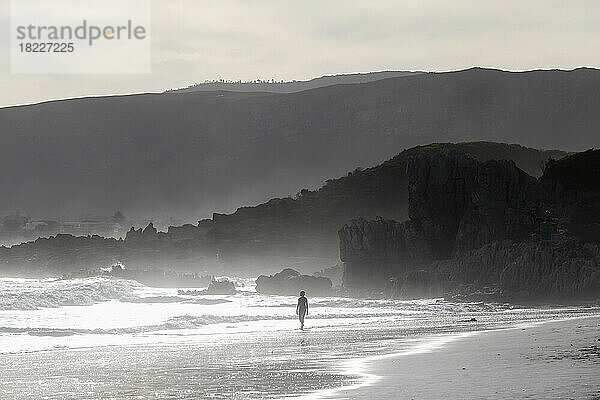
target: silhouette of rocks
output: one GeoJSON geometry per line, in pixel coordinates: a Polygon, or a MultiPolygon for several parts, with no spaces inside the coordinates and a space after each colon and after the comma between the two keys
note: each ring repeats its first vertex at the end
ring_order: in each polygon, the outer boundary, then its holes
{"type": "Polygon", "coordinates": [[[125,240],[129,242],[144,241],[151,241],[155,240],[159,238],[159,234],[151,221],[144,229],[140,228],[136,230],[133,226],[126,234],[125,240]]]}
{"type": "Polygon", "coordinates": [[[206,294],[213,295],[230,295],[236,293],[235,284],[227,279],[217,280],[213,277],[206,291],[206,294]]]}
{"type": "Polygon", "coordinates": [[[425,241],[435,259],[445,259],[456,253],[477,248],[486,243],[497,240],[525,238],[533,229],[535,221],[531,219],[532,211],[536,212],[542,196],[542,189],[537,180],[516,167],[515,162],[506,160],[479,162],[455,149],[445,149],[435,154],[420,154],[408,160],[407,173],[409,177],[409,217],[412,224],[419,227],[425,241]]]}
{"type": "Polygon", "coordinates": [[[583,245],[575,239],[564,239],[550,245],[536,241],[519,242],[511,241],[490,243],[478,249],[470,251],[458,258],[435,262],[432,266],[432,270],[457,282],[472,283],[479,287],[497,285],[502,291],[502,297],[507,300],[549,299],[558,300],[583,299],[596,300],[600,293],[600,251],[597,245],[583,245]]]}
{"type": "MultiPolygon", "coordinates": [[[[586,243],[574,228],[573,221],[579,210],[599,199],[596,182],[589,180],[574,191],[564,189],[567,184],[556,182],[557,176],[568,182],[560,168],[576,170],[577,160],[558,161],[539,181],[519,170],[512,161],[495,161],[479,162],[453,149],[446,149],[436,154],[421,154],[409,160],[407,167],[409,182],[409,221],[400,223],[379,218],[372,221],[354,219],[339,230],[341,260],[345,262],[344,286],[355,291],[376,290],[385,296],[407,298],[445,296],[467,301],[549,299],[597,299],[600,292],[600,256],[598,244],[586,243]],[[552,241],[541,240],[539,214],[545,214],[547,219],[553,212],[558,214],[555,232],[551,234],[552,241]]],[[[596,208],[590,219],[599,218],[600,208],[596,208]]],[[[577,155],[587,162],[594,158],[589,154],[584,157],[577,155]]]]}
{"type": "Polygon", "coordinates": [[[191,291],[179,290],[178,293],[180,295],[192,295],[196,296],[207,295],[231,295],[236,293],[235,284],[227,279],[216,280],[214,277],[210,277],[210,282],[207,289],[198,291],[198,290],[191,291]]]}
{"type": "Polygon", "coordinates": [[[140,240],[142,237],[142,229],[140,228],[137,230],[132,226],[128,232],[126,234],[126,241],[130,241],[140,240]]]}
{"type": "Polygon", "coordinates": [[[362,286],[365,282],[376,281],[384,281],[391,275],[395,275],[407,265],[419,264],[424,260],[430,260],[429,248],[425,246],[423,240],[407,227],[407,223],[400,223],[379,217],[373,221],[368,221],[362,218],[357,218],[344,225],[339,231],[340,243],[340,258],[345,264],[343,280],[344,286],[350,288],[362,286]],[[365,265],[370,265],[366,269],[365,265]]]}
{"type": "Polygon", "coordinates": [[[280,272],[270,276],[260,275],[256,281],[256,291],[263,294],[290,295],[297,295],[302,290],[306,291],[307,296],[326,296],[331,294],[332,284],[330,279],[323,277],[318,277],[306,275],[302,275],[298,272],[290,268],[286,268],[280,272]]]}
{"type": "MultiPolygon", "coordinates": [[[[167,232],[155,232],[153,228],[131,229],[123,240],[108,240],[99,244],[97,239],[85,238],[66,248],[62,240],[37,241],[0,249],[0,269],[5,273],[36,276],[48,274],[60,275],[84,268],[89,269],[104,267],[118,260],[135,269],[167,268],[184,271],[196,271],[200,266],[203,273],[230,274],[251,272],[256,275],[267,268],[283,265],[298,257],[304,257],[314,270],[336,263],[339,255],[338,230],[343,223],[358,215],[369,217],[383,215],[390,219],[402,220],[407,217],[408,191],[407,163],[410,157],[423,153],[436,153],[446,146],[462,150],[479,160],[494,158],[509,158],[528,171],[533,171],[550,156],[562,157],[566,153],[558,151],[542,151],[515,145],[486,142],[452,144],[434,144],[407,149],[393,158],[373,168],[357,169],[338,179],[330,179],[318,191],[301,190],[295,198],[274,199],[253,207],[241,207],[235,213],[228,215],[214,213],[213,218],[199,221],[197,226],[188,224],[180,227],[169,227],[167,232]]],[[[430,247],[425,240],[423,227],[409,221],[404,226],[407,250],[412,257],[419,254],[419,262],[433,259],[433,255],[427,253],[430,247]]]]}

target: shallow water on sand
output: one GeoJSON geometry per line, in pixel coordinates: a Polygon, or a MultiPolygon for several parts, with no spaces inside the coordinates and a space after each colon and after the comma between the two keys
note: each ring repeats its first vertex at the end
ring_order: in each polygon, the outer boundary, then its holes
{"type": "Polygon", "coordinates": [[[456,304],[437,299],[410,301],[378,300],[358,300],[338,298],[309,298],[310,311],[306,322],[308,329],[300,332],[295,314],[296,297],[264,296],[256,293],[250,282],[240,280],[241,292],[231,296],[179,296],[176,289],[149,288],[131,281],[102,278],[89,278],[64,281],[9,279],[0,280],[0,398],[112,398],[177,398],[254,399],[293,396],[362,383],[369,379],[368,375],[352,366],[352,360],[402,351],[431,343],[432,335],[458,333],[514,325],[523,322],[560,318],[599,312],[593,308],[515,308],[499,304],[468,303],[456,304]]]}

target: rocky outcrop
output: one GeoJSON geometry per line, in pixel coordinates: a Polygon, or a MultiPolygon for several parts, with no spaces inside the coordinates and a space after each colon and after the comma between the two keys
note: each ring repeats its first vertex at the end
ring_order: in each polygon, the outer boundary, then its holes
{"type": "Polygon", "coordinates": [[[380,217],[373,221],[368,221],[362,218],[358,218],[343,226],[339,232],[340,242],[340,256],[342,261],[363,259],[371,261],[379,259],[389,261],[396,262],[405,260],[410,257],[406,249],[405,234],[405,229],[404,225],[395,221],[385,220],[380,217]]]}
{"type": "Polygon", "coordinates": [[[144,229],[140,228],[136,231],[132,226],[126,234],[126,239],[125,237],[126,242],[145,241],[152,241],[158,239],[158,232],[151,221],[144,229]]]}
{"type": "Polygon", "coordinates": [[[344,225],[339,231],[340,243],[340,260],[346,263],[343,278],[344,287],[355,288],[362,286],[365,282],[384,281],[391,275],[395,276],[415,266],[431,260],[431,255],[428,248],[416,232],[415,228],[410,222],[400,223],[383,219],[380,217],[373,221],[368,221],[362,218],[358,218],[344,225]],[[365,268],[366,263],[369,267],[365,268]]]}
{"type": "Polygon", "coordinates": [[[397,276],[388,279],[385,286],[382,294],[386,297],[407,299],[420,298],[432,298],[444,296],[455,284],[451,281],[447,280],[445,275],[424,269],[408,270],[397,276]]]}
{"type": "Polygon", "coordinates": [[[351,283],[347,287],[358,293],[381,293],[384,297],[402,298],[447,297],[458,300],[477,301],[510,301],[543,300],[559,301],[574,300],[597,300],[600,295],[600,246],[593,244],[585,244],[574,238],[567,237],[550,243],[536,240],[492,242],[445,260],[437,260],[425,266],[406,266],[380,270],[377,264],[351,262],[346,264],[345,281],[351,283]]]}
{"type": "Polygon", "coordinates": [[[235,294],[236,292],[235,284],[227,279],[218,280],[213,277],[207,289],[206,290],[206,294],[211,295],[228,295],[235,294]]]}
{"type": "MultiPolygon", "coordinates": [[[[437,143],[408,149],[375,167],[355,170],[337,179],[330,179],[318,190],[300,190],[294,198],[274,199],[252,207],[242,207],[230,215],[214,214],[213,218],[199,221],[197,226],[188,224],[180,227],[169,227],[167,232],[156,232],[152,229],[131,229],[124,240],[113,243],[108,241],[98,246],[96,239],[83,239],[74,247],[64,248],[62,240],[43,241],[4,248],[0,247],[0,269],[3,274],[25,271],[43,270],[58,275],[82,268],[99,268],[109,263],[121,261],[133,268],[169,268],[192,271],[200,267],[203,272],[224,275],[252,273],[256,275],[266,270],[273,270],[281,266],[295,263],[301,257],[306,268],[316,270],[338,262],[339,250],[338,229],[343,223],[357,216],[363,216],[371,219],[378,215],[401,221],[407,218],[408,192],[406,166],[410,157],[423,153],[437,153],[445,147],[459,149],[481,161],[497,158],[513,159],[517,165],[528,171],[538,172],[540,163],[552,156],[561,157],[567,154],[559,151],[542,151],[515,145],[487,142],[437,143]],[[98,262],[98,254],[106,251],[98,262]],[[79,262],[81,257],[86,257],[84,264],[79,262]]],[[[422,227],[405,223],[407,251],[412,246],[418,246],[417,254],[425,254],[422,227]]],[[[123,222],[122,215],[117,214],[114,220],[123,222]]]]}
{"type": "Polygon", "coordinates": [[[209,285],[208,285],[207,289],[201,290],[178,290],[178,294],[181,295],[201,296],[208,295],[234,295],[237,291],[234,282],[230,281],[227,279],[222,279],[218,280],[211,276],[209,285]]]}
{"type": "Polygon", "coordinates": [[[130,242],[138,240],[140,240],[142,236],[142,227],[137,230],[132,226],[128,232],[126,234],[126,238],[125,240],[130,242]]]}
{"type": "Polygon", "coordinates": [[[597,245],[583,244],[572,237],[551,243],[536,241],[517,242],[513,241],[496,242],[485,245],[478,249],[470,251],[457,258],[435,262],[431,267],[433,273],[446,277],[447,281],[459,283],[469,283],[477,287],[497,286],[502,292],[502,298],[508,300],[547,299],[558,300],[581,299],[595,300],[600,294],[600,250],[597,245]]]}
{"type": "Polygon", "coordinates": [[[410,159],[407,165],[407,172],[409,179],[409,216],[411,223],[420,228],[422,235],[434,259],[445,259],[457,253],[474,249],[493,241],[526,237],[533,229],[538,208],[543,197],[541,186],[538,181],[521,170],[511,161],[507,160],[479,162],[454,149],[445,149],[436,154],[422,154],[410,159]]]}
{"type": "MultiPolygon", "coordinates": [[[[597,245],[586,244],[565,227],[556,230],[551,241],[539,239],[540,215],[549,215],[551,210],[557,210],[562,219],[573,220],[575,208],[556,201],[556,190],[551,193],[544,189],[548,185],[547,176],[540,181],[519,170],[512,161],[476,161],[455,150],[445,149],[436,154],[424,154],[411,158],[406,166],[409,179],[409,221],[401,223],[379,219],[372,221],[357,219],[343,226],[339,232],[341,257],[345,264],[344,286],[352,290],[368,289],[378,291],[383,295],[402,298],[448,296],[463,299],[594,299],[600,295],[600,258],[597,245]]],[[[593,191],[583,197],[587,200],[600,197],[593,191]]],[[[569,191],[569,199],[578,197],[569,191]]]]}
{"type": "Polygon", "coordinates": [[[332,284],[330,279],[323,277],[318,277],[306,275],[301,275],[293,269],[287,268],[280,272],[270,276],[260,275],[256,281],[256,291],[263,294],[290,295],[288,296],[298,295],[301,290],[306,291],[307,296],[327,296],[332,294],[332,284]]]}
{"type": "Polygon", "coordinates": [[[586,241],[597,241],[600,236],[600,190],[600,150],[587,150],[589,151],[574,154],[559,160],[550,159],[547,163],[543,176],[541,180],[546,190],[551,196],[558,209],[568,218],[567,224],[569,231],[586,241]]]}

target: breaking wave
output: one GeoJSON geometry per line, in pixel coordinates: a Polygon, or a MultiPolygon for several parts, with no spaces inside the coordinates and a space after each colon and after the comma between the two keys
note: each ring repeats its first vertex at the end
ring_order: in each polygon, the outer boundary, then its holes
{"type": "Polygon", "coordinates": [[[188,304],[207,305],[214,305],[219,304],[230,303],[231,301],[229,300],[217,298],[216,299],[208,298],[196,298],[194,299],[185,299],[184,303],[188,304]]]}
{"type": "Polygon", "coordinates": [[[134,281],[113,278],[97,277],[66,280],[0,279],[0,310],[32,310],[44,308],[54,308],[64,306],[88,306],[97,303],[111,300],[134,301],[139,298],[135,293],[144,286],[134,281]]]}
{"type": "MultiPolygon", "coordinates": [[[[208,325],[228,323],[232,324],[257,321],[289,320],[298,318],[292,314],[285,315],[181,315],[172,317],[160,324],[122,328],[104,329],[58,328],[52,328],[38,327],[34,328],[28,327],[0,327],[0,333],[19,334],[27,334],[33,336],[68,336],[82,334],[115,335],[148,333],[151,332],[176,330],[197,329],[208,325]]],[[[334,316],[339,319],[362,317],[385,317],[394,316],[393,314],[385,313],[371,313],[366,315],[346,314],[338,314],[334,316]]],[[[310,319],[330,319],[332,315],[326,315],[312,314],[310,319]]]]}
{"type": "Polygon", "coordinates": [[[133,303],[145,303],[149,304],[160,303],[176,303],[183,302],[187,299],[177,296],[150,296],[146,297],[135,298],[127,300],[122,301],[133,303]]]}
{"type": "Polygon", "coordinates": [[[241,315],[229,316],[207,315],[198,316],[186,315],[171,317],[163,323],[154,325],[108,329],[90,329],[68,328],[39,328],[17,327],[0,327],[0,333],[21,334],[26,334],[34,336],[68,336],[80,334],[90,334],[113,335],[132,334],[152,332],[167,330],[195,329],[207,325],[223,323],[234,323],[265,320],[281,320],[293,318],[290,316],[259,316],[241,315]]]}
{"type": "Polygon", "coordinates": [[[0,279],[0,310],[33,310],[47,308],[55,308],[65,306],[88,306],[98,303],[113,300],[129,303],[142,303],[146,304],[161,303],[176,303],[206,305],[229,303],[230,300],[219,298],[205,298],[201,297],[195,298],[165,295],[153,296],[144,295],[144,291],[149,288],[135,281],[105,277],[93,277],[66,280],[46,279],[42,280],[30,279],[0,279]]]}
{"type": "Polygon", "coordinates": [[[229,303],[232,301],[218,298],[186,298],[178,296],[149,296],[147,297],[142,297],[136,298],[129,300],[121,300],[126,302],[135,303],[153,304],[156,303],[182,303],[186,304],[207,305],[213,305],[218,304],[229,303]]]}

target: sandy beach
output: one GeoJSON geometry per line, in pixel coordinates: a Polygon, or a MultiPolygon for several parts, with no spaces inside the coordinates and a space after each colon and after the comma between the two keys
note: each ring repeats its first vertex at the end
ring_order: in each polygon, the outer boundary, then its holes
{"type": "Polygon", "coordinates": [[[372,378],[373,383],[356,389],[324,393],[322,398],[350,399],[600,399],[600,317],[590,317],[548,322],[519,328],[467,333],[462,338],[452,337],[444,346],[390,356],[367,359],[355,367],[372,378]]]}

